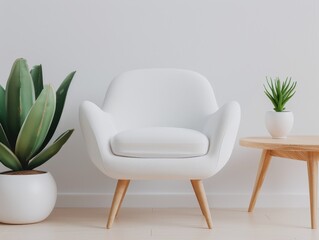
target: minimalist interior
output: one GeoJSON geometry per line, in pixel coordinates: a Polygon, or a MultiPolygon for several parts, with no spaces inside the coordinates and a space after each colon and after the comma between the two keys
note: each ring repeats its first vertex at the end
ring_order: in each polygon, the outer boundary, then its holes
{"type": "Polygon", "coordinates": [[[0,239],[96,239],[271,239],[307,240],[318,238],[318,160],[319,112],[316,107],[319,100],[319,3],[314,0],[250,1],[165,0],[159,1],[137,0],[55,1],[45,2],[38,0],[23,1],[11,0],[0,3],[0,217],[0,239]],[[41,177],[48,179],[49,187],[39,187],[41,177]]]}

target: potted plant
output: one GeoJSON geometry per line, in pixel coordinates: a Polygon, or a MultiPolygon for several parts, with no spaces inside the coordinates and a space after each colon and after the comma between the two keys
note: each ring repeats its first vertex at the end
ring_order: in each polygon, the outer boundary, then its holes
{"type": "Polygon", "coordinates": [[[36,170],[35,169],[47,161],[57,153],[72,134],[73,129],[65,131],[49,146],[47,146],[53,135],[59,122],[64,106],[67,93],[75,72],[70,73],[61,84],[56,93],[50,85],[43,86],[42,65],[36,65],[30,72],[25,59],[20,58],[15,61],[12,67],[11,72],[6,85],[6,90],[0,85],[0,162],[12,171],[0,173],[0,222],[12,224],[22,224],[38,222],[43,220],[50,214],[54,207],[57,193],[56,184],[50,173],[36,170]]]}
{"type": "Polygon", "coordinates": [[[266,127],[270,134],[274,138],[286,138],[288,134],[291,130],[293,125],[294,118],[292,112],[285,110],[285,106],[288,101],[294,96],[297,83],[292,81],[288,77],[282,82],[278,77],[275,79],[265,77],[267,81],[267,86],[264,85],[264,92],[271,101],[274,107],[274,111],[270,111],[266,112],[266,127]]]}

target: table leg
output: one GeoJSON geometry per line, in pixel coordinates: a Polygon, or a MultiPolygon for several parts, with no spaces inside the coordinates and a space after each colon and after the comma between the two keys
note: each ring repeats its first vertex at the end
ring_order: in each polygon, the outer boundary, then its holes
{"type": "Polygon", "coordinates": [[[257,174],[253,191],[251,198],[249,207],[248,212],[252,212],[254,209],[255,204],[261,187],[263,183],[271,158],[270,151],[268,150],[263,150],[261,157],[257,174]]]}
{"type": "Polygon", "coordinates": [[[318,170],[318,156],[314,156],[314,154],[310,152],[310,156],[307,162],[308,171],[309,187],[310,201],[311,221],[311,225],[312,229],[316,229],[317,227],[317,198],[318,170]]]}

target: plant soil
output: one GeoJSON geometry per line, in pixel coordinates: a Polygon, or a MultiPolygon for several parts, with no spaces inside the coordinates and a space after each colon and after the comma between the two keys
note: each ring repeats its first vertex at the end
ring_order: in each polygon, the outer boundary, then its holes
{"type": "Polygon", "coordinates": [[[0,174],[5,175],[29,175],[42,174],[47,172],[36,170],[23,170],[21,171],[9,171],[1,173],[0,174]]]}

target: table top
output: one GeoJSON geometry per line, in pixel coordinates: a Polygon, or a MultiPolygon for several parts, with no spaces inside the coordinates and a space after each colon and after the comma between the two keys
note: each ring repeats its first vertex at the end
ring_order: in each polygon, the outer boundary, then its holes
{"type": "Polygon", "coordinates": [[[319,136],[290,136],[285,139],[276,139],[269,137],[249,137],[240,139],[240,145],[242,146],[254,148],[258,148],[272,150],[298,151],[314,151],[319,152],[319,136]]]}

